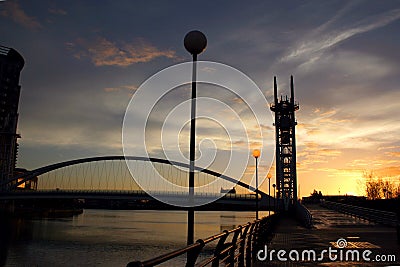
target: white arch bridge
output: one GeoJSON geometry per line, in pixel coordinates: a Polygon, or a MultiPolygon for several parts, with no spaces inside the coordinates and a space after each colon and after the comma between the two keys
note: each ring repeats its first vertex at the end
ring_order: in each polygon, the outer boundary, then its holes
{"type": "MultiPolygon", "coordinates": [[[[141,201],[145,203],[157,199],[175,200],[188,198],[188,176],[189,164],[164,159],[133,156],[102,156],[85,158],[61,162],[38,168],[21,174],[0,183],[0,200],[35,199],[100,199],[141,201]],[[140,179],[141,185],[137,184],[126,165],[126,159],[129,163],[136,177],[144,177],[147,179],[140,179]],[[157,178],[161,176],[169,183],[157,183],[157,178]],[[32,189],[23,189],[29,185],[32,189]],[[142,191],[141,187],[147,189],[142,191]]],[[[255,204],[256,195],[248,190],[259,193],[260,205],[263,209],[269,209],[268,205],[274,203],[273,198],[243,182],[212,170],[195,167],[195,199],[219,199],[213,204],[226,205],[238,205],[238,210],[242,205],[250,206],[255,204]],[[224,189],[239,188],[235,191],[243,191],[243,193],[221,193],[221,182],[214,181],[223,181],[224,189]]]]}

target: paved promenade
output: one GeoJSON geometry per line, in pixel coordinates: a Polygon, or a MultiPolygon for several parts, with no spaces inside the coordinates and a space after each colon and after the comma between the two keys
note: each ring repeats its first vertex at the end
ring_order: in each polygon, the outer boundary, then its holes
{"type": "MultiPolygon", "coordinates": [[[[379,225],[362,220],[334,211],[323,208],[318,205],[309,205],[307,207],[313,215],[314,227],[311,229],[307,229],[301,226],[292,218],[283,218],[276,229],[276,233],[267,248],[268,256],[265,261],[257,261],[255,266],[350,266],[400,266],[400,245],[397,244],[396,235],[396,229],[379,225]],[[277,251],[284,250],[287,252],[280,258],[287,258],[287,262],[278,261],[277,251]],[[290,261],[289,254],[295,259],[299,255],[300,261],[290,261]],[[308,260],[314,256],[310,250],[315,250],[316,260],[308,260]],[[274,250],[271,262],[270,252],[274,250]],[[303,253],[305,261],[301,261],[303,253]],[[331,250],[331,255],[329,255],[329,247],[331,250]],[[355,260],[359,254],[359,260],[355,260]],[[336,257],[336,261],[330,260],[336,257]],[[322,254],[323,249],[327,251],[322,254]],[[381,262],[384,258],[386,262],[381,262]]],[[[260,256],[265,258],[265,253],[261,253],[260,256]]]]}

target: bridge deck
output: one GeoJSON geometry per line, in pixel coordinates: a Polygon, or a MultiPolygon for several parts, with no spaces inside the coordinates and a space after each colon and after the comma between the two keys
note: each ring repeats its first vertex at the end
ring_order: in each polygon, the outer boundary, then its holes
{"type": "MultiPolygon", "coordinates": [[[[255,267],[266,266],[378,266],[399,265],[400,261],[400,245],[397,244],[396,233],[396,229],[379,225],[351,217],[338,212],[329,210],[316,205],[311,205],[307,207],[313,215],[314,227],[311,229],[302,228],[293,218],[282,218],[276,230],[275,235],[268,247],[268,254],[273,250],[277,251],[281,249],[287,251],[283,257],[288,258],[287,262],[278,261],[276,252],[274,253],[272,262],[267,259],[263,261],[256,260],[255,267]],[[343,259],[346,259],[346,250],[352,250],[359,250],[360,261],[351,261],[351,255],[349,254],[347,262],[331,261],[327,252],[324,256],[322,261],[304,261],[298,262],[289,260],[289,252],[294,249],[300,252],[300,260],[302,250],[316,250],[317,260],[321,251],[330,247],[339,251],[336,254],[340,258],[339,250],[343,250],[343,259]],[[367,262],[362,259],[362,252],[367,249],[373,252],[368,256],[373,261],[376,255],[396,255],[396,261],[382,263],[375,262],[367,262]],[[334,247],[338,238],[344,238],[347,242],[347,249],[339,249],[334,247]]],[[[295,252],[291,255],[296,256],[295,252]]]]}

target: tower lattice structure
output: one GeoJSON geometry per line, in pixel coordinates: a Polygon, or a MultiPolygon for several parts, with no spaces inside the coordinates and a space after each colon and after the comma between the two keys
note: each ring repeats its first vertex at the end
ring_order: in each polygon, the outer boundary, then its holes
{"type": "Polygon", "coordinates": [[[276,155],[276,176],[277,198],[281,204],[286,211],[290,205],[294,204],[297,199],[297,182],[296,159],[296,146],[295,127],[297,124],[295,117],[295,113],[299,108],[299,104],[294,99],[294,89],[293,76],[291,76],[290,83],[290,89],[291,93],[290,98],[286,95],[284,98],[282,95],[278,98],[277,90],[277,80],[274,76],[274,102],[270,106],[271,111],[275,112],[275,121],[276,155]]]}

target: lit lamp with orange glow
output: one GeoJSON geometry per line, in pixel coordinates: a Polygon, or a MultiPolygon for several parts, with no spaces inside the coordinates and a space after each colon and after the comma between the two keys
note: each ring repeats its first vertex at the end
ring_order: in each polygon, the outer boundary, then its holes
{"type": "Polygon", "coordinates": [[[253,149],[253,157],[255,158],[255,162],[256,178],[256,191],[255,189],[256,195],[256,220],[258,220],[258,205],[259,200],[258,197],[258,159],[260,155],[260,151],[259,149],[255,149],[254,151],[253,149]]]}

